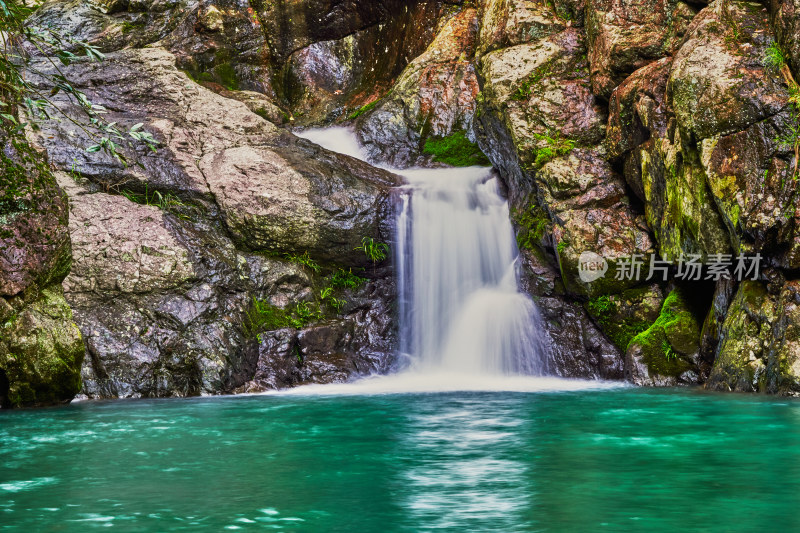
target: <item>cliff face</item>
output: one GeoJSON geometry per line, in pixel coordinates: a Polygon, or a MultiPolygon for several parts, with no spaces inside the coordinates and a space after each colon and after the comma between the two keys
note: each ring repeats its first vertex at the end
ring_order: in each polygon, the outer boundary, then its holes
{"type": "MultiPolygon", "coordinates": [[[[290,124],[352,123],[374,162],[400,166],[480,162],[485,155],[505,181],[523,258],[523,287],[535,297],[546,320],[551,349],[549,370],[556,375],[630,380],[653,385],[704,383],[711,389],[800,393],[795,280],[800,258],[795,194],[797,187],[797,28],[800,12],[794,2],[570,0],[515,0],[379,2],[305,0],[239,3],[226,1],[50,0],[31,19],[95,44],[109,55],[104,63],[76,62],[64,73],[124,127],[142,122],[161,144],[155,152],[137,151],[127,167],[109,157],[84,152],[90,140],[64,120],[44,122],[36,138],[56,170],[25,171],[43,187],[30,195],[31,210],[1,204],[4,223],[0,299],[0,396],[6,404],[37,404],[68,399],[75,392],[85,343],[82,393],[89,397],[163,396],[259,390],[313,381],[338,381],[359,373],[387,371],[395,361],[392,270],[357,251],[363,238],[391,242],[393,175],[292,136],[290,124]],[[764,257],[761,278],[739,284],[729,281],[683,284],[614,279],[614,270],[634,253],[676,260],[682,255],[757,253],[764,257]],[[580,254],[589,251],[606,258],[610,274],[591,283],[580,280],[580,254]]],[[[74,113],[66,99],[55,98],[65,112],[74,113]]],[[[7,146],[8,169],[17,160],[7,146]]]]}

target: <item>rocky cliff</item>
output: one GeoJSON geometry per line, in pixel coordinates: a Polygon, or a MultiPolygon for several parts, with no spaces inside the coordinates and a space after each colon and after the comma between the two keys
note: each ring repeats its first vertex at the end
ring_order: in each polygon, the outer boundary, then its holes
{"type": "MultiPolygon", "coordinates": [[[[394,175],[293,136],[292,127],[338,123],[352,124],[373,162],[397,166],[492,163],[505,183],[523,257],[523,286],[536,300],[548,325],[550,372],[555,375],[629,380],[642,385],[704,384],[710,389],[800,393],[800,347],[795,279],[800,263],[796,194],[798,177],[798,8],[792,1],[513,0],[380,2],[305,0],[241,3],[224,0],[49,0],[30,19],[94,44],[108,54],[104,62],[77,61],[64,71],[75,86],[109,110],[109,119],[125,126],[141,123],[160,143],[154,152],[138,146],[128,164],[84,150],[91,141],[68,121],[43,121],[34,139],[52,165],[36,167],[7,143],[4,187],[30,187],[25,205],[2,200],[0,395],[4,404],[25,405],[67,400],[80,389],[86,397],[162,396],[261,390],[308,382],[341,381],[358,374],[388,371],[394,363],[393,279],[389,261],[375,265],[358,249],[364,238],[392,242],[394,175]],[[634,254],[674,261],[694,253],[706,264],[715,256],[761,253],[763,267],[758,279],[687,282],[615,279],[613,271],[634,254]],[[589,251],[605,258],[610,274],[592,283],[580,279],[580,254],[589,251]]],[[[77,116],[68,99],[54,97],[66,115],[77,116]]],[[[35,70],[50,68],[43,57],[35,70]]]]}

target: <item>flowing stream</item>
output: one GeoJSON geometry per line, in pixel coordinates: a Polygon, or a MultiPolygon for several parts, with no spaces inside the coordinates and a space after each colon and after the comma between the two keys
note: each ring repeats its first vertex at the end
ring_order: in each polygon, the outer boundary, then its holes
{"type": "MultiPolygon", "coordinates": [[[[400,352],[407,356],[412,371],[418,374],[447,376],[460,379],[478,376],[542,375],[545,364],[545,345],[540,336],[541,319],[532,300],[519,292],[517,275],[518,253],[509,217],[508,203],[500,194],[498,181],[491,168],[479,167],[400,170],[386,167],[407,179],[397,217],[397,234],[393,249],[398,285],[400,325],[400,352]]],[[[308,130],[299,135],[329,149],[365,160],[354,133],[346,128],[333,128],[308,130]]]]}

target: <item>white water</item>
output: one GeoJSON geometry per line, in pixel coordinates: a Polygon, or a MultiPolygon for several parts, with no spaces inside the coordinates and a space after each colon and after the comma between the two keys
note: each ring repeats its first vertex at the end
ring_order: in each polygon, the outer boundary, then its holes
{"type": "MultiPolygon", "coordinates": [[[[517,270],[518,252],[510,222],[507,201],[500,195],[498,181],[489,167],[391,170],[405,177],[408,184],[404,189],[397,220],[397,234],[393,249],[398,280],[401,353],[407,355],[416,384],[424,389],[431,376],[441,389],[444,381],[452,381],[455,389],[472,382],[471,390],[491,376],[542,375],[546,358],[545,345],[540,336],[541,320],[533,302],[518,290],[517,270]]],[[[331,150],[364,159],[354,133],[344,127],[306,130],[299,135],[331,150]]]]}

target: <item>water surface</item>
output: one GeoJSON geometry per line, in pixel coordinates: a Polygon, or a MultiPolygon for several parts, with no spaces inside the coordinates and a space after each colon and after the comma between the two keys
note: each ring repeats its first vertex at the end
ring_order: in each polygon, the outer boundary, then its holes
{"type": "Polygon", "coordinates": [[[751,396],[719,395],[683,390],[597,389],[580,386],[565,390],[544,386],[540,392],[485,391],[394,394],[353,394],[345,388],[337,394],[316,394],[317,388],[266,396],[78,403],[62,408],[0,412],[0,530],[81,532],[111,526],[117,531],[221,531],[226,530],[348,531],[744,531],[800,529],[800,402],[751,396]]]}

